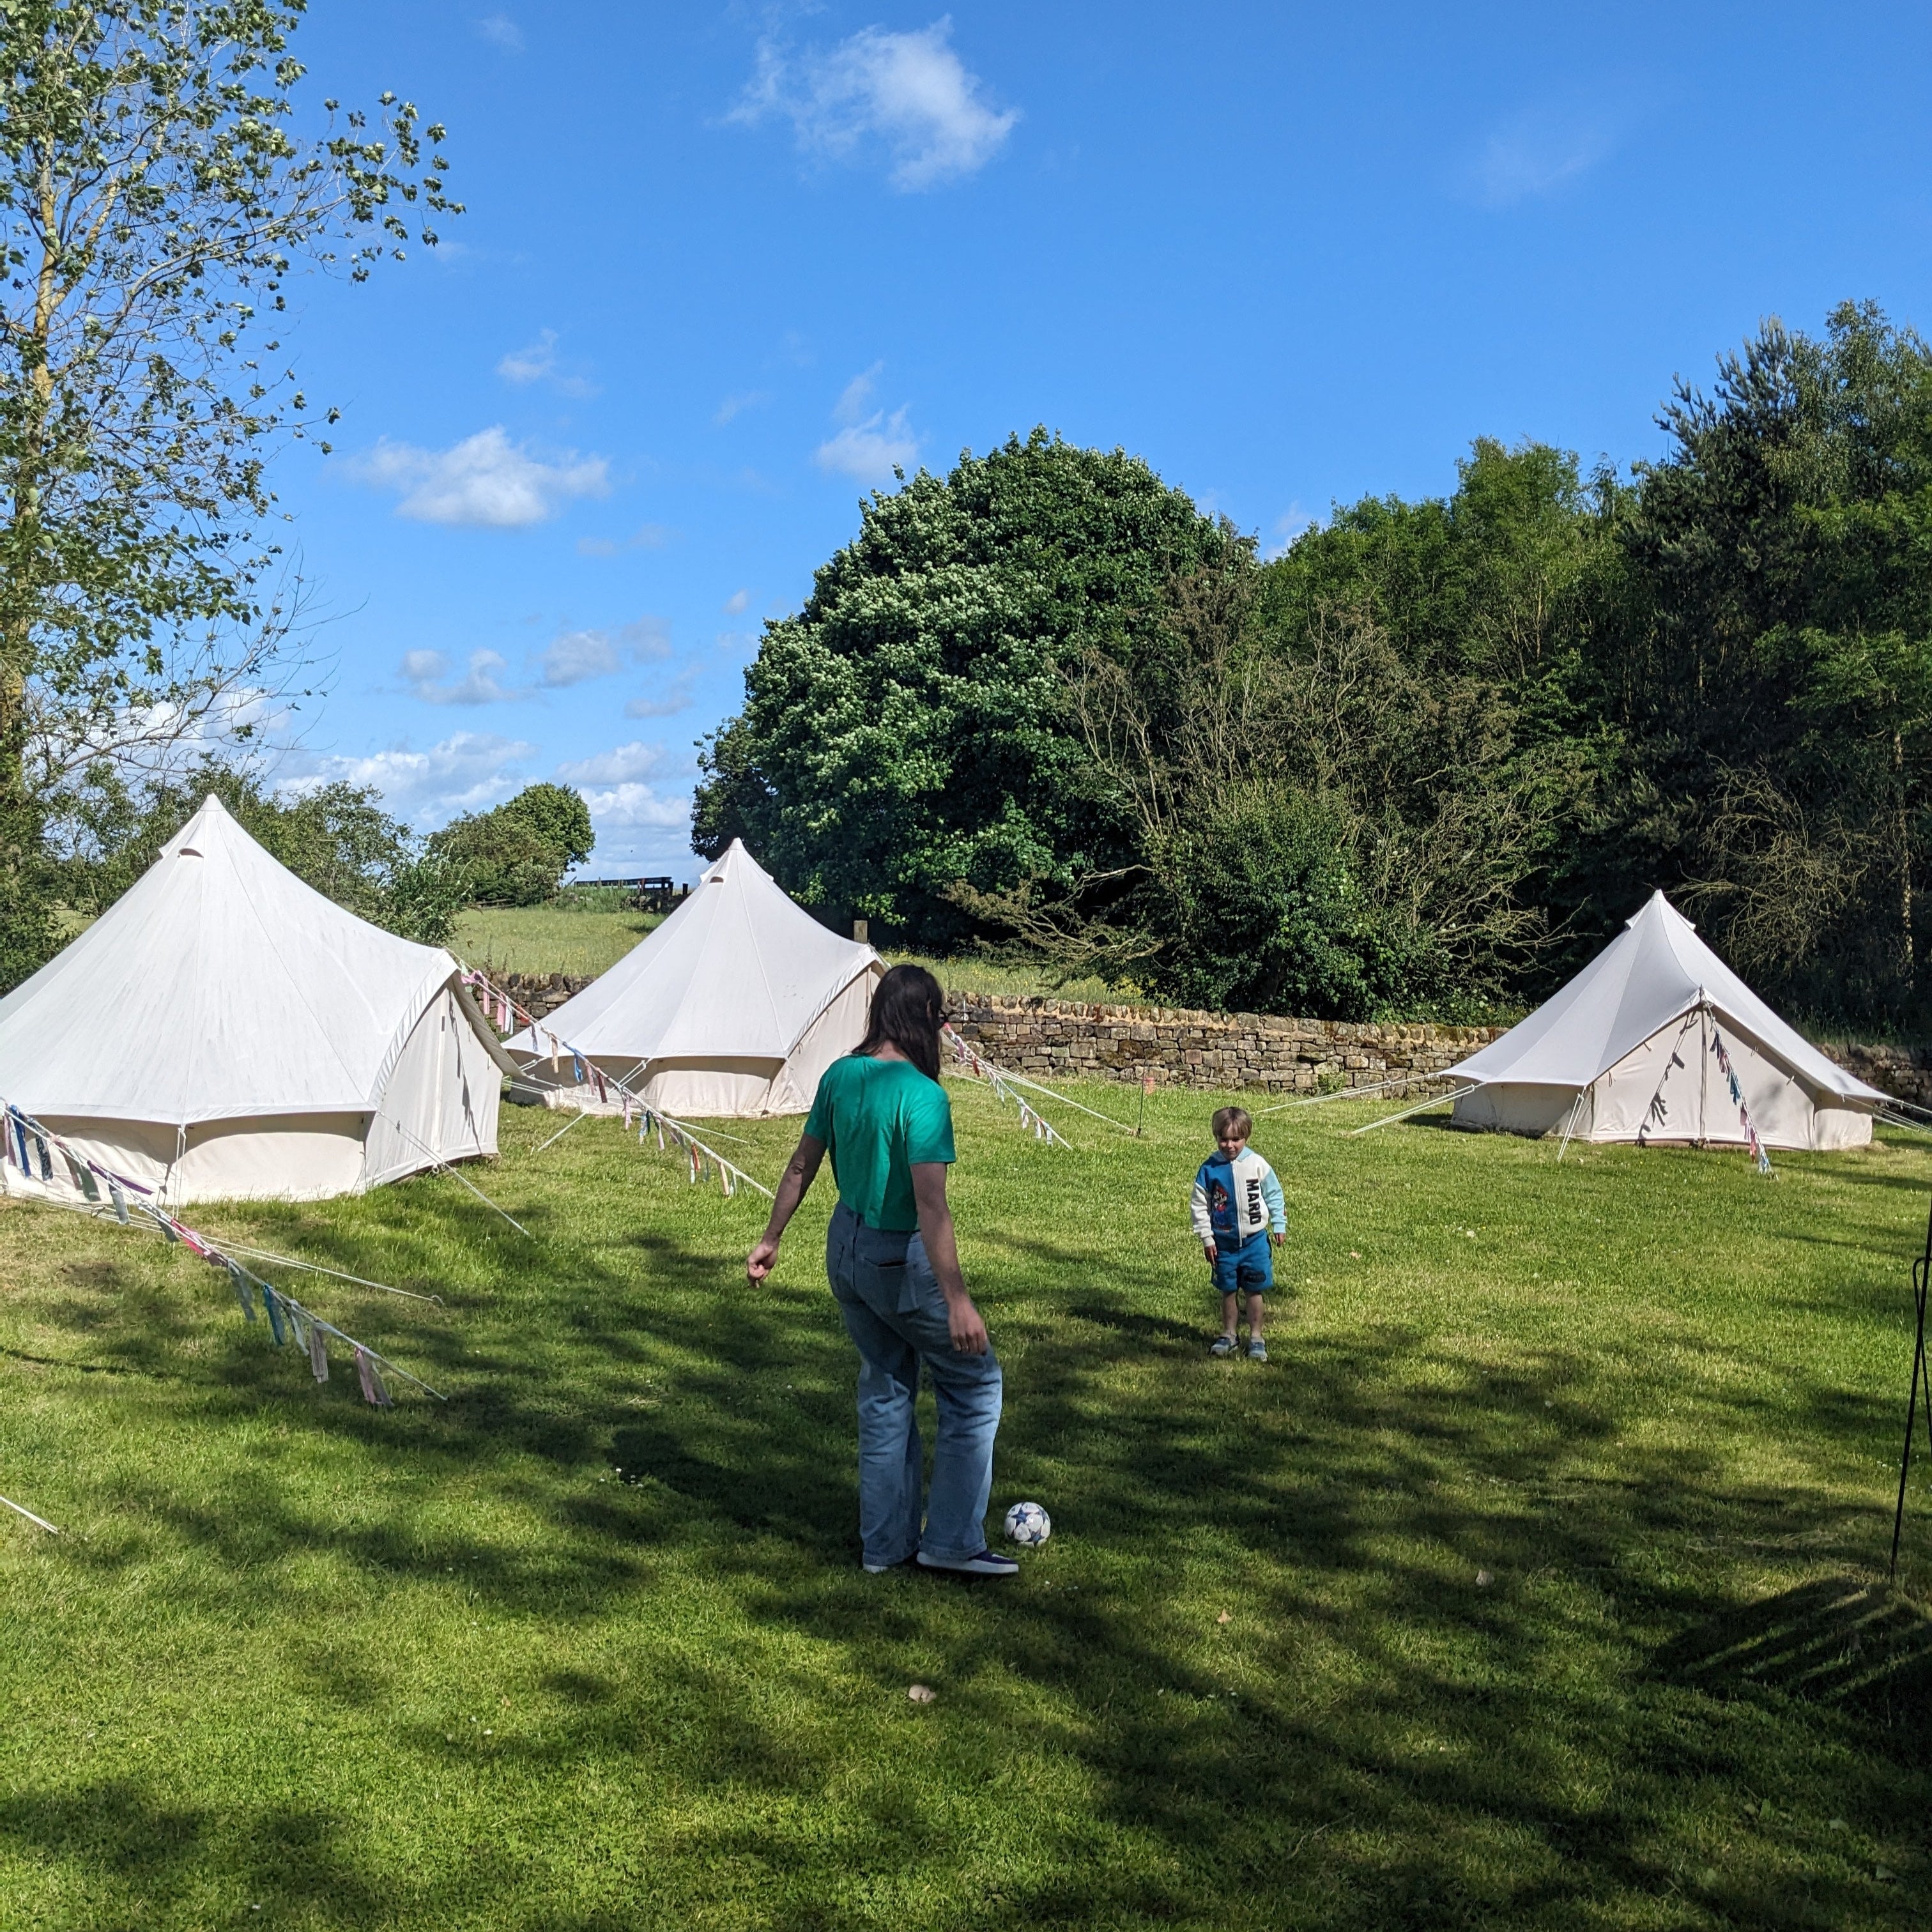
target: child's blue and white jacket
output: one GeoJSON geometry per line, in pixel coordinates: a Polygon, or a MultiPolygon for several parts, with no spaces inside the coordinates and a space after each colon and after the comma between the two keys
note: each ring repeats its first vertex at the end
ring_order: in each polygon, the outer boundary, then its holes
{"type": "Polygon", "coordinates": [[[1250,1147],[1231,1161],[1217,1150],[1199,1167],[1192,1189],[1191,1210],[1193,1228],[1200,1240],[1225,1247],[1235,1246],[1264,1231],[1285,1234],[1285,1203],[1280,1181],[1267,1160],[1250,1147]]]}

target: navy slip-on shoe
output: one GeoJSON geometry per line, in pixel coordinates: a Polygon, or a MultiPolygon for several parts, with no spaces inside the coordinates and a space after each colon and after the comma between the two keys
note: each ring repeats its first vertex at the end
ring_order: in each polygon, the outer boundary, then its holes
{"type": "Polygon", "coordinates": [[[916,1559],[920,1567],[951,1573],[984,1577],[1006,1577],[1017,1575],[1019,1566],[1014,1559],[985,1548],[976,1554],[960,1560],[941,1560],[932,1557],[922,1550],[916,1559]]]}

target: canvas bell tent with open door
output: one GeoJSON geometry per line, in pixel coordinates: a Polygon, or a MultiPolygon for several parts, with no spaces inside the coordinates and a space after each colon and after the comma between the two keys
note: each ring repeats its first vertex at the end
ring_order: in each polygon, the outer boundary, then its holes
{"type": "Polygon", "coordinates": [[[872,947],[830,932],[793,901],[736,839],[675,911],[617,964],[553,1012],[505,1042],[524,1070],[524,1082],[553,1104],[616,1112],[622,1100],[608,1083],[614,1076],[649,1105],[675,1118],[752,1118],[807,1112],[823,1072],[863,1037],[873,985],[886,969],[872,947]],[[582,1078],[569,1048],[583,1056],[582,1078]]]}
{"type": "MultiPolygon", "coordinates": [[[[446,951],[400,939],[355,916],[308,886],[268,855],[212,796],[135,885],[49,964],[0,1001],[0,1099],[36,1117],[86,1156],[159,1192],[167,1205],[220,1198],[316,1199],[356,1192],[424,1168],[495,1152],[505,1058],[446,951]]],[[[56,1159],[52,1187],[64,1190],[69,1178],[56,1159]]]]}
{"type": "Polygon", "coordinates": [[[1817,1150],[1865,1145],[1871,1138],[1873,1111],[1888,1099],[1834,1064],[1774,1013],[1698,938],[1694,926],[1657,892],[1604,952],[1532,1016],[1442,1076],[1471,1084],[1455,1100],[1454,1123],[1464,1126],[1589,1141],[1748,1144],[1744,1114],[1765,1147],[1817,1150]],[[1732,1096],[1724,1062],[1738,1081],[1743,1108],[1732,1096]]]}

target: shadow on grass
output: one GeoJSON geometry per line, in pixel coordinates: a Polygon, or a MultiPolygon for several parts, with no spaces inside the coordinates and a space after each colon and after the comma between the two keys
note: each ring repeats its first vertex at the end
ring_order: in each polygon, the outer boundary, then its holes
{"type": "MultiPolygon", "coordinates": [[[[1921,1759],[1896,1744],[1919,1724],[1932,1646],[1917,1612],[1841,1580],[1720,1609],[1722,1568],[1687,1550],[1774,1537],[1850,1560],[1841,1497],[1742,1490],[1727,1475],[1727,1435],[1791,1426],[1788,1396],[1712,1378],[1724,1424],[1707,1444],[1652,1453],[1624,1437],[1642,1402],[1642,1365],[1547,1346],[1487,1363],[1448,1353],[1420,1327],[1289,1342],[1267,1370],[1208,1360],[1198,1327],[1158,1313],[1171,1279],[1150,1264],[1059,1294],[1080,1258],[1054,1241],[1011,1238],[1026,1373],[1011,1378],[1000,1489],[1048,1500],[1060,1533],[1012,1586],[970,1589],[911,1573],[869,1580],[856,1574],[850,1352],[827,1300],[790,1293],[726,1306],[718,1253],[658,1232],[626,1239],[649,1274],[573,1249],[524,1275],[504,1310],[414,1330],[416,1353],[453,1387],[449,1405],[375,1416],[342,1391],[280,1385],[299,1366],[241,1327],[206,1363],[207,1407],[239,1419],[274,1408],[296,1436],[374,1446],[424,1482],[481,1468],[555,1526],[554,1549],[521,1558],[457,1533],[310,1515],[262,1483],[188,1504],[157,1490],[152,1511],[214,1562],[194,1582],[223,1617],[278,1555],[327,1551],[395,1579],[436,1586],[460,1563],[464,1587],[505,1610],[555,1623],[613,1614],[644,1592],[700,1575],[769,1646],[709,1658],[682,1645],[542,1676],[554,1709],[542,1740],[500,1753],[535,1774],[592,1762],[706,1799],[680,1831],[680,1856],[697,1874],[756,1867],[776,1888],[759,1923],[839,1925],[855,1842],[868,1870],[957,1864],[958,1834],[928,1787],[994,1796],[1036,1760],[1072,1766],[1082,1800],[1033,1821],[1044,1868],[929,1924],[968,1926],[1642,1922],[1667,1897],[1676,1923],[1804,1926],[1909,1922],[1870,1853],[1932,1798],[1921,1759]],[[866,1719],[804,1720],[773,1700],[770,1673],[801,1642],[898,1712],[912,1657],[943,1658],[938,1730],[901,1764],[866,1719]],[[1800,1830],[1739,1811],[1740,1794],[1810,1778],[1803,1802],[1843,1812],[1864,1864],[1821,1856],[1800,1830]],[[748,1800],[783,1797],[836,1814],[841,1832],[787,1826],[748,1800]],[[1765,1703],[1766,1722],[1733,1722],[1742,1689],[1765,1703]]],[[[206,1855],[209,1825],[138,1787],[100,1784],[54,1798],[0,1802],[0,1834],[40,1856],[169,1881],[206,1855]]],[[[302,1840],[327,1886],[264,1874],[322,1924],[448,1918],[484,1903],[477,1872],[388,1887],[354,1864],[340,1822],[266,1808],[253,1824],[266,1844],[302,1840]]],[[[1889,1411],[1822,1384],[1802,1391],[1804,1425],[1846,1444],[1892,1431],[1889,1411]]],[[[316,1676],[319,1696],[359,1710],[379,1695],[374,1680],[341,1670],[316,1676]]],[[[514,1922],[558,1929],[614,1921],[523,1896],[514,1922]]],[[[404,1741],[424,1763],[458,1764],[465,1749],[426,1724],[404,1741]]],[[[1874,1554],[1889,1514],[1876,1497],[1851,1537],[1874,1554]]],[[[74,1324],[112,1342],[114,1322],[97,1309],[74,1324]]],[[[71,1559],[106,1569],[135,1558],[106,1547],[71,1559]]]]}
{"type": "Polygon", "coordinates": [[[1874,1726],[1916,1763],[1932,1763],[1932,1616],[1886,1587],[1854,1576],[1820,1580],[1726,1612],[1695,1626],[1659,1648],[1652,1666],[1660,1677],[1723,1696],[1766,1690],[1844,1712],[1874,1726]]]}

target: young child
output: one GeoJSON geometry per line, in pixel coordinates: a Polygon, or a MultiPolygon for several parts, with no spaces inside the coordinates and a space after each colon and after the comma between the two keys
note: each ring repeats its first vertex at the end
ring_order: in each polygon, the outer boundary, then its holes
{"type": "Polygon", "coordinates": [[[1246,1111],[1232,1106],[1217,1109],[1211,1120],[1218,1150],[1202,1163],[1194,1180],[1191,1219],[1222,1297],[1222,1332],[1210,1346],[1213,1355],[1225,1358],[1235,1349],[1240,1295],[1246,1293],[1250,1331],[1249,1358],[1265,1362],[1265,1292],[1273,1286],[1270,1247],[1280,1245],[1285,1234],[1285,1207],[1280,1181],[1266,1160],[1246,1146],[1252,1121],[1246,1111]]]}

